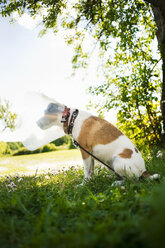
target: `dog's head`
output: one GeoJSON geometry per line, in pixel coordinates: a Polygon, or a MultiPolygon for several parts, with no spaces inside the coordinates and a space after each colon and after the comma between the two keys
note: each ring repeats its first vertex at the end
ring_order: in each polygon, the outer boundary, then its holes
{"type": "Polygon", "coordinates": [[[37,121],[37,125],[42,129],[44,130],[49,128],[52,127],[52,126],[57,124],[57,121],[62,112],[62,109],[60,105],[55,103],[50,103],[47,107],[45,111],[44,112],[44,116],[37,121]]]}

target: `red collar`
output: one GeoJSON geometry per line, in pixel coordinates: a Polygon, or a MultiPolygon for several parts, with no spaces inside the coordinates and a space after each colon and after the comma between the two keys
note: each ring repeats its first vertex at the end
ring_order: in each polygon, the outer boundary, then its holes
{"type": "Polygon", "coordinates": [[[71,135],[72,135],[72,131],[74,124],[74,122],[78,115],[79,111],[78,109],[75,109],[72,114],[70,119],[70,123],[69,121],[70,113],[70,108],[65,107],[64,112],[63,110],[62,118],[61,122],[63,123],[63,128],[65,133],[71,135]]]}
{"type": "Polygon", "coordinates": [[[70,114],[70,108],[67,108],[66,105],[62,115],[62,120],[61,121],[63,124],[64,131],[67,135],[68,131],[68,127],[70,114]]]}

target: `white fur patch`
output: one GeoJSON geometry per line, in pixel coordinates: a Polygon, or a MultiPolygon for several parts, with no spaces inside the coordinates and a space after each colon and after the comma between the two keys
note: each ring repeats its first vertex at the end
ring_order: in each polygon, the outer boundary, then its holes
{"type": "Polygon", "coordinates": [[[92,158],[90,157],[92,156],[88,157],[87,159],[83,160],[84,164],[84,177],[88,179],[92,179],[91,178],[94,172],[94,162],[92,158]]]}
{"type": "Polygon", "coordinates": [[[79,111],[79,113],[75,121],[72,133],[72,137],[73,136],[75,140],[79,140],[78,139],[81,129],[83,122],[91,116],[93,116],[89,113],[84,111],[79,111]]]}
{"type": "Polygon", "coordinates": [[[122,135],[119,138],[112,142],[108,144],[104,145],[99,144],[94,147],[93,150],[94,155],[95,155],[102,160],[110,164],[117,173],[122,176],[127,175],[125,176],[134,177],[132,176],[140,177],[145,170],[145,164],[140,152],[137,153],[135,150],[136,147],[133,144],[126,136],[122,135]],[[131,158],[122,158],[117,154],[119,154],[125,149],[131,149],[133,152],[131,156],[131,158]]]}

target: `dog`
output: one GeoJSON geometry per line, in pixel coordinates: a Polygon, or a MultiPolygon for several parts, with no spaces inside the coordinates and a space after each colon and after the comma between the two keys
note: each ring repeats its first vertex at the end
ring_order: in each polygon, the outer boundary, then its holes
{"type": "Polygon", "coordinates": [[[71,135],[74,140],[78,142],[83,149],[80,148],[84,166],[84,177],[83,184],[87,179],[91,179],[94,173],[94,158],[88,153],[92,153],[96,157],[110,165],[115,172],[122,177],[126,177],[131,178],[135,177],[138,178],[142,177],[146,178],[155,179],[159,178],[158,174],[151,175],[146,171],[145,164],[144,160],[140,152],[130,140],[116,127],[109,122],[101,118],[94,116],[88,112],[69,108],[61,104],[55,103],[50,103],[45,110],[43,115],[37,122],[37,124],[41,129],[45,130],[55,125],[56,125],[62,128],[66,134],[71,135]],[[75,116],[75,110],[77,113],[75,116]]]}

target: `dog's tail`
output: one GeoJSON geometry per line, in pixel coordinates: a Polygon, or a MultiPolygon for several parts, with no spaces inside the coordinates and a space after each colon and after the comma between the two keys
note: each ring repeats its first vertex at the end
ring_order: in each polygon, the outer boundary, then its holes
{"type": "Polygon", "coordinates": [[[158,174],[154,174],[152,175],[146,171],[144,171],[141,176],[141,178],[148,178],[152,180],[155,180],[160,178],[160,175],[158,174]]]}

